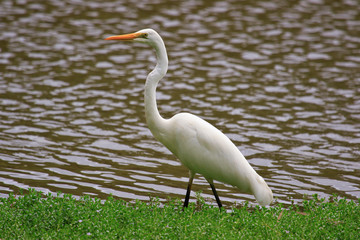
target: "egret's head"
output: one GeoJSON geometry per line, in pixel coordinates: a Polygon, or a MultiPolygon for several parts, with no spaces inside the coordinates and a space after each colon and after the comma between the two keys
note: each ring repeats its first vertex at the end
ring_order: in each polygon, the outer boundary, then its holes
{"type": "Polygon", "coordinates": [[[160,40],[161,40],[161,38],[158,34],[157,32],[152,29],[144,29],[133,33],[121,35],[112,36],[105,39],[106,40],[133,40],[131,41],[146,43],[150,45],[155,45],[153,44],[160,40]]]}

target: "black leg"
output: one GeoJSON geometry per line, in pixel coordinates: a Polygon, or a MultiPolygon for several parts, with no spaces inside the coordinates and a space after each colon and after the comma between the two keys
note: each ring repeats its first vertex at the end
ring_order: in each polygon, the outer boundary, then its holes
{"type": "Polygon", "coordinates": [[[208,181],[211,187],[216,200],[219,207],[220,210],[222,206],[222,205],[216,190],[214,185],[212,181],[208,181]]]}
{"type": "Polygon", "coordinates": [[[192,184],[194,178],[194,174],[190,173],[190,175],[188,185],[186,195],[185,197],[184,206],[182,207],[186,208],[184,207],[188,207],[188,206],[190,195],[192,184]]]}

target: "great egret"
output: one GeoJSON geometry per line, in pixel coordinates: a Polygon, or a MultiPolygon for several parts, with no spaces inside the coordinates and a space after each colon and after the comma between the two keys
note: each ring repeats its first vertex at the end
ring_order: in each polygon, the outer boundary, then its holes
{"type": "Polygon", "coordinates": [[[204,120],[194,115],[187,113],[179,113],[169,119],[162,118],[157,108],[156,97],[156,88],[159,81],[163,78],[167,71],[168,67],[168,58],[164,42],[158,33],[151,29],[144,29],[134,33],[107,37],[105,40],[132,40],[136,42],[146,43],[155,49],[157,60],[157,64],[153,71],[151,71],[147,77],[145,85],[145,113],[148,126],[155,138],[163,144],[180,160],[183,165],[189,169],[189,180],[184,204],[184,208],[188,206],[192,183],[195,174],[198,173],[203,175],[210,185],[220,209],[222,206],[214,185],[213,180],[215,180],[235,186],[242,192],[253,194],[260,205],[264,206],[268,205],[272,202],[273,196],[272,192],[262,177],[258,175],[235,145],[219,130],[204,120]]]}

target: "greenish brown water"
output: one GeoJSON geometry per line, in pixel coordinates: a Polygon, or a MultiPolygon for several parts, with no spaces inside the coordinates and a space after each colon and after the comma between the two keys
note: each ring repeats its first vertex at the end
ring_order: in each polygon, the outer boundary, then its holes
{"type": "MultiPolygon", "coordinates": [[[[289,199],[300,200],[303,194],[317,193],[325,197],[334,193],[352,199],[360,198],[360,5],[357,0],[329,1],[316,0],[296,1],[140,1],[87,1],[83,0],[55,1],[3,0],[0,4],[0,197],[29,187],[46,192],[61,192],[77,195],[90,194],[104,199],[110,194],[123,199],[147,199],[151,196],[184,198],[189,173],[169,151],[153,138],[145,123],[143,104],[143,91],[146,75],[154,65],[155,55],[148,46],[132,43],[109,42],[103,40],[106,36],[131,32],[150,27],[158,31],[164,39],[169,54],[169,72],[158,88],[158,104],[161,114],[166,118],[183,111],[198,115],[216,126],[235,143],[258,173],[264,177],[280,202],[288,203],[289,199]]],[[[217,182],[218,193],[224,202],[254,201],[252,196],[240,193],[234,188],[217,182]]],[[[197,176],[194,183],[194,191],[203,191],[205,197],[212,197],[211,190],[204,178],[197,176]]]]}

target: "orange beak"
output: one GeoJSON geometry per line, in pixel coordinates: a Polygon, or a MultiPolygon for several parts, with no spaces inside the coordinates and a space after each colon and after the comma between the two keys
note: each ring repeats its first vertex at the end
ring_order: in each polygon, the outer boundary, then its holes
{"type": "Polygon", "coordinates": [[[105,40],[132,40],[136,38],[140,37],[144,34],[142,33],[131,33],[129,34],[119,35],[107,37],[105,40]]]}

